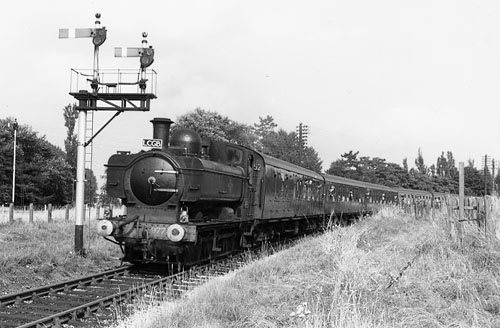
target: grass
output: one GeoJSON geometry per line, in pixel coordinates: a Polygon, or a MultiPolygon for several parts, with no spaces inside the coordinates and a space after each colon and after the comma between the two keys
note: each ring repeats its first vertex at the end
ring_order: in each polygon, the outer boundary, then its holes
{"type": "Polygon", "coordinates": [[[306,239],[296,246],[257,261],[239,270],[197,288],[178,301],[155,306],[140,302],[135,315],[119,323],[117,327],[492,327],[500,327],[500,245],[496,239],[485,238],[475,225],[464,225],[464,233],[461,242],[452,237],[444,222],[448,219],[442,214],[434,214],[434,219],[428,218],[417,220],[395,209],[386,209],[371,217],[346,228],[333,228],[320,237],[306,239]]]}
{"type": "Polygon", "coordinates": [[[118,265],[121,252],[117,246],[102,239],[94,230],[95,222],[91,219],[91,226],[85,225],[84,244],[86,251],[85,258],[74,254],[74,222],[57,221],[49,223],[36,220],[32,225],[19,220],[15,222],[0,224],[0,293],[5,294],[52,283],[96,272],[118,265]]]}
{"type": "MultiPolygon", "coordinates": [[[[435,213],[433,217],[418,220],[395,209],[387,208],[372,217],[345,228],[334,227],[319,237],[305,239],[294,247],[261,259],[256,259],[248,266],[197,288],[178,301],[163,303],[158,307],[145,299],[133,304],[135,315],[119,323],[119,327],[500,327],[500,245],[497,239],[484,236],[474,224],[464,224],[463,238],[459,240],[448,229],[445,223],[448,219],[443,213],[435,213]]],[[[74,255],[74,218],[67,222],[54,215],[56,221],[49,223],[37,219],[33,224],[26,223],[28,218],[18,213],[16,222],[0,224],[0,293],[8,293],[91,273],[119,264],[120,251],[117,247],[92,233],[95,221],[91,218],[91,229],[85,224],[85,245],[88,256],[82,257],[74,255]]],[[[497,220],[500,207],[497,201],[492,209],[497,220]]]]}

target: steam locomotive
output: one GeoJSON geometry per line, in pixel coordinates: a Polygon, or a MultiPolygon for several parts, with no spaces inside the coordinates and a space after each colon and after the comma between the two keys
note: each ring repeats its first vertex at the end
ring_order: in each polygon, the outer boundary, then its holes
{"type": "Polygon", "coordinates": [[[352,216],[374,211],[383,204],[397,204],[400,200],[400,193],[397,189],[314,172],[240,145],[202,138],[195,131],[188,129],[179,129],[170,136],[171,120],[166,118],[153,118],[153,139],[161,139],[156,148],[134,154],[120,153],[110,156],[107,166],[107,192],[112,197],[120,198],[127,210],[125,215],[106,218],[98,221],[98,233],[121,246],[124,253],[124,261],[135,263],[176,263],[188,266],[227,255],[239,249],[250,247],[263,241],[281,239],[316,230],[330,217],[352,216]]]}

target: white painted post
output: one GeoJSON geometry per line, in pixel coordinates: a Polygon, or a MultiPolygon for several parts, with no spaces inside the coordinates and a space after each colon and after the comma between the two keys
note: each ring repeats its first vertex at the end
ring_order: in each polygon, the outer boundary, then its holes
{"type": "Polygon", "coordinates": [[[13,169],[12,188],[12,202],[14,205],[15,201],[15,193],[16,173],[16,156],[17,128],[17,119],[14,124],[14,140],[13,159],[13,169]]]}
{"type": "MultiPolygon", "coordinates": [[[[75,253],[81,255],[84,253],[83,236],[83,226],[85,217],[84,200],[84,191],[85,169],[85,135],[86,129],[87,111],[79,109],[78,126],[78,135],[77,158],[76,186],[75,207],[76,216],[75,227],[75,253]]],[[[82,100],[80,102],[80,106],[86,106],[86,101],[82,100]]]]}

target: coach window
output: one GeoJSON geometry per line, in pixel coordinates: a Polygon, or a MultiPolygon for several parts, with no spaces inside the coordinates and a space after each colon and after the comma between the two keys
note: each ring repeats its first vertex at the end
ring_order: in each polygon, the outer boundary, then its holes
{"type": "Polygon", "coordinates": [[[312,194],[313,200],[314,201],[316,201],[321,199],[321,187],[317,181],[313,181],[313,186],[312,184],[313,192],[313,196],[312,194]]]}
{"type": "Polygon", "coordinates": [[[288,175],[286,172],[284,175],[283,188],[282,186],[284,193],[284,197],[287,199],[289,199],[289,192],[288,179],[288,175]]]}
{"type": "Polygon", "coordinates": [[[287,187],[290,199],[294,199],[294,196],[295,192],[293,175],[290,174],[288,177],[287,183],[287,187]]]}
{"type": "Polygon", "coordinates": [[[308,200],[310,197],[310,185],[309,180],[304,180],[303,191],[303,198],[304,200],[308,200]]]}
{"type": "Polygon", "coordinates": [[[278,170],[275,174],[275,195],[278,197],[282,196],[281,195],[281,172],[279,171],[278,170]]]}
{"type": "Polygon", "coordinates": [[[302,185],[301,179],[297,177],[296,184],[295,183],[296,187],[295,189],[296,191],[295,199],[301,199],[301,183],[302,185]]]}
{"type": "Polygon", "coordinates": [[[281,170],[278,174],[279,182],[278,180],[279,192],[279,196],[280,198],[284,198],[285,196],[285,172],[284,174],[281,170]]]}

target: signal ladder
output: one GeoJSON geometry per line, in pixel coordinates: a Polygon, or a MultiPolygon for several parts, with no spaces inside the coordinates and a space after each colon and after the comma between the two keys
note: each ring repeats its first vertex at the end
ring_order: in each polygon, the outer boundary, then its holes
{"type": "MultiPolygon", "coordinates": [[[[86,145],[91,138],[92,138],[93,134],[94,115],[94,111],[90,110],[87,113],[86,127],[85,136],[85,143],[86,145]]],[[[85,149],[85,169],[89,169],[92,170],[92,154],[93,144],[92,142],[86,146],[85,149]]]]}
{"type": "MultiPolygon", "coordinates": [[[[85,135],[85,144],[88,145],[84,148],[85,154],[85,177],[87,193],[87,201],[88,199],[87,208],[87,214],[88,222],[87,237],[90,241],[90,230],[91,208],[90,204],[92,199],[92,184],[93,182],[91,178],[92,167],[93,147],[93,142],[88,143],[93,136],[94,118],[94,111],[90,109],[87,113],[85,135]]],[[[90,244],[88,241],[87,243],[90,248],[90,244]]]]}

